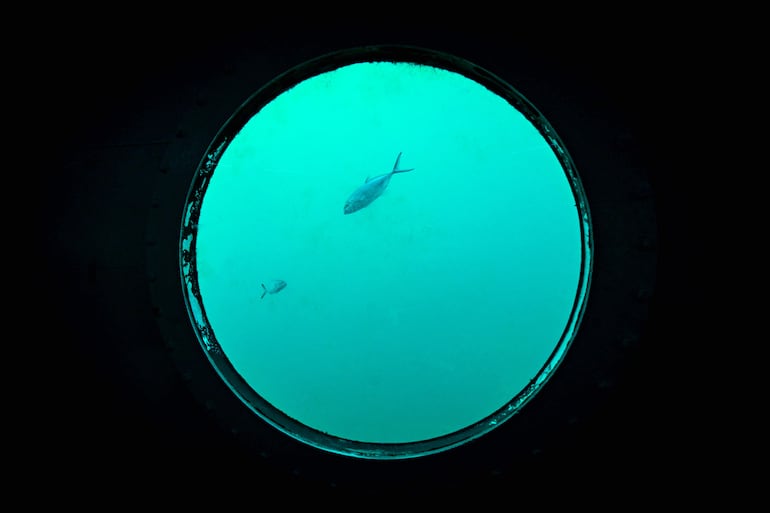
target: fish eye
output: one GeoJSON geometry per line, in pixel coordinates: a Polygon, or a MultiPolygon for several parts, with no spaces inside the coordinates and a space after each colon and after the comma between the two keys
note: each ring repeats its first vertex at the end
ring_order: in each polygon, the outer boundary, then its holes
{"type": "Polygon", "coordinates": [[[559,378],[565,365],[575,372],[587,356],[572,357],[574,347],[593,339],[584,330],[594,271],[594,224],[581,169],[554,125],[506,78],[461,57],[425,48],[381,45],[338,51],[307,61],[255,86],[198,155],[183,212],[177,250],[186,315],[196,341],[174,352],[182,367],[206,368],[210,385],[202,394],[227,424],[262,455],[277,451],[323,461],[415,461],[478,450],[490,455],[505,432],[516,449],[532,455],[539,449],[530,433],[550,430],[548,409],[571,398],[577,388],[571,378],[559,378]],[[349,198],[366,180],[406,168],[364,202],[349,198]],[[284,288],[259,287],[279,277],[288,285],[284,288]],[[318,121],[336,119],[333,127],[318,121]]]}

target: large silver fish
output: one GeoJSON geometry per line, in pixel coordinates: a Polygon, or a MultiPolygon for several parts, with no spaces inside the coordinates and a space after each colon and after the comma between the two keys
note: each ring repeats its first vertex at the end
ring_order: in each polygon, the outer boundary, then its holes
{"type": "Polygon", "coordinates": [[[345,204],[344,209],[344,214],[349,214],[357,211],[369,205],[382,194],[387,187],[393,174],[411,171],[415,168],[405,169],[398,168],[402,152],[400,152],[397,157],[395,163],[391,172],[372,178],[367,178],[364,184],[359,187],[350,195],[345,204]]]}
{"type": "Polygon", "coordinates": [[[281,280],[272,280],[267,287],[264,283],[262,284],[263,292],[261,296],[261,299],[265,297],[266,294],[275,294],[284,289],[287,285],[285,281],[281,280]]]}

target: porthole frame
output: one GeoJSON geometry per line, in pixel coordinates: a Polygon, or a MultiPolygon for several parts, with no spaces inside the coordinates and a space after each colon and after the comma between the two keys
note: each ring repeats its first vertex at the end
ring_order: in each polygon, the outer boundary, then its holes
{"type": "MultiPolygon", "coordinates": [[[[286,83],[300,81],[303,72],[315,75],[323,70],[306,64],[292,67],[276,81],[269,81],[270,65],[262,68],[242,65],[224,72],[212,89],[224,94],[213,93],[209,98],[229,98],[225,101],[199,101],[168,150],[162,166],[153,209],[148,224],[148,236],[160,242],[148,249],[148,269],[158,322],[181,374],[201,403],[240,440],[244,448],[263,458],[277,458],[290,467],[326,475],[333,466],[332,479],[357,479],[370,472],[399,481],[407,479],[417,468],[434,467],[443,477],[463,475],[470,469],[500,467],[500,461],[517,455],[527,458],[536,458],[549,435],[543,435],[542,425],[547,424],[546,432],[560,432],[580,417],[580,413],[562,413],[554,420],[550,403],[563,405],[563,400],[594,386],[600,387],[621,356],[615,355],[609,365],[605,361],[589,377],[577,378],[575,367],[591,359],[589,354],[601,354],[609,345],[613,351],[630,346],[638,339],[654,280],[655,244],[654,208],[649,194],[635,203],[634,212],[622,207],[609,214],[619,202],[610,198],[617,192],[608,184],[593,186],[598,175],[589,162],[577,164],[584,186],[589,175],[585,194],[593,205],[598,201],[601,206],[599,220],[584,210],[600,235],[594,274],[599,276],[592,287],[590,300],[581,311],[584,320],[572,346],[579,346],[579,355],[568,354],[565,372],[556,373],[545,388],[516,417],[516,422],[508,422],[470,444],[449,443],[440,448],[455,447],[450,451],[423,451],[436,454],[416,459],[402,458],[395,465],[400,471],[385,471],[375,463],[323,451],[280,433],[252,413],[228,388],[211,365],[188,319],[187,308],[177,282],[169,281],[169,270],[179,268],[179,214],[185,206],[192,170],[204,169],[211,161],[223,126],[229,126],[252,114],[233,105],[233,98],[248,98],[256,91],[266,95],[279,93],[286,83]],[[596,322],[595,308],[611,309],[625,313],[628,321],[622,328],[615,322],[610,330],[596,322]],[[620,248],[636,252],[630,261],[602,260],[602,240],[608,241],[606,257],[620,248]],[[623,233],[609,218],[633,219],[634,231],[623,233]],[[616,275],[619,268],[638,272],[623,273],[617,283],[609,284],[601,278],[616,275]],[[246,71],[236,74],[233,69],[246,71]]],[[[342,63],[372,60],[407,60],[445,68],[452,59],[457,67],[468,62],[441,52],[441,59],[430,60],[440,52],[413,47],[389,45],[359,47],[333,53],[339,60],[320,57],[331,70],[342,63]]],[[[629,181],[632,190],[646,190],[646,178],[642,169],[631,167],[619,171],[635,178],[629,181]]],[[[476,67],[466,71],[504,89],[509,83],[516,88],[515,76],[504,81],[476,67]]],[[[527,102],[514,105],[530,119],[539,119],[539,111],[527,102]]],[[[596,404],[597,398],[577,402],[576,410],[584,403],[596,404]]],[[[245,58],[239,55],[238,60],[254,63],[259,57],[245,58]]],[[[564,143],[553,134],[548,135],[563,149],[564,143]]],[[[359,455],[367,457],[369,448],[361,446],[359,455]]],[[[512,102],[505,91],[492,91],[512,102]]]]}

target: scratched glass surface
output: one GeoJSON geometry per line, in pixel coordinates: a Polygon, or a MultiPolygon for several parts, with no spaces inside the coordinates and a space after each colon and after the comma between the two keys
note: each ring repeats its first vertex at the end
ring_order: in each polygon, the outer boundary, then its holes
{"type": "Polygon", "coordinates": [[[202,202],[196,247],[199,285],[210,325],[230,362],[255,391],[284,413],[310,427],[345,439],[380,443],[420,441],[450,433],[480,421],[511,401],[539,372],[560,341],[573,309],[581,270],[581,221],[568,179],[554,151],[521,112],[474,80],[440,68],[404,63],[360,63],[315,76],[282,93],[250,119],[222,154],[202,202]]]}

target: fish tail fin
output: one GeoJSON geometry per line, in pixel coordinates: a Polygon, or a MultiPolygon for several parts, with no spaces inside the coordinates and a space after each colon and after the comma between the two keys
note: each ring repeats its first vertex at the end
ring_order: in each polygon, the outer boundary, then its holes
{"type": "Polygon", "coordinates": [[[411,171],[415,168],[405,169],[399,169],[399,164],[402,153],[403,152],[399,152],[394,165],[393,167],[392,174],[406,172],[411,171]]]}
{"type": "Polygon", "coordinates": [[[265,285],[263,284],[261,284],[262,288],[263,288],[263,292],[260,299],[263,299],[265,296],[267,292],[267,289],[265,285]]]}

